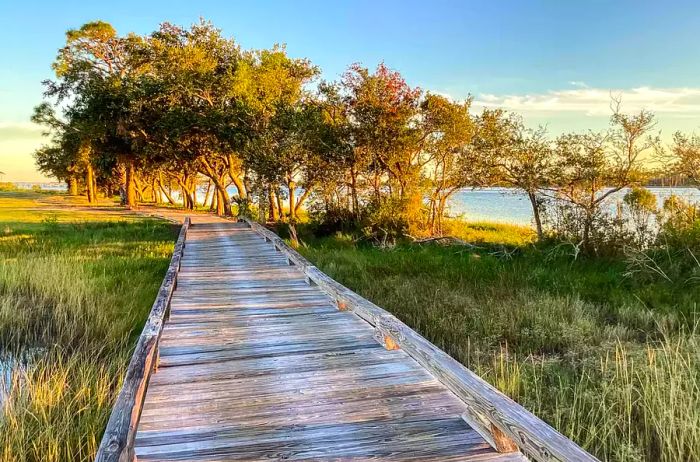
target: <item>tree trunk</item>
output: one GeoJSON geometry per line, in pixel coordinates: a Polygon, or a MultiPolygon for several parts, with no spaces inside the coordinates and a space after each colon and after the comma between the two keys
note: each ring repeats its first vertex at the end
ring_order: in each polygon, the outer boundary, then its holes
{"type": "Polygon", "coordinates": [[[217,215],[222,216],[231,216],[232,214],[231,206],[230,201],[230,197],[226,189],[226,184],[222,182],[221,178],[210,177],[214,183],[216,191],[216,211],[217,215]]]}
{"type": "Polygon", "coordinates": [[[98,198],[97,193],[98,189],[97,188],[97,182],[95,174],[94,176],[94,172],[93,170],[92,181],[92,194],[94,198],[95,202],[97,202],[98,198]]]}
{"type": "Polygon", "coordinates": [[[213,212],[217,209],[218,197],[218,191],[219,190],[215,189],[212,193],[211,202],[209,210],[213,212]]]}
{"type": "Polygon", "coordinates": [[[296,185],[294,181],[288,181],[289,197],[289,214],[290,222],[293,222],[296,218],[296,214],[295,191],[295,187],[296,185]]]}
{"type": "Polygon", "coordinates": [[[357,189],[357,176],[354,167],[351,167],[350,171],[351,181],[350,185],[351,191],[351,196],[353,212],[357,220],[359,220],[360,216],[359,203],[357,189]]]}
{"type": "Polygon", "coordinates": [[[160,188],[163,193],[166,197],[166,198],[171,205],[175,205],[177,203],[176,202],[170,193],[164,186],[160,177],[159,177],[157,181],[160,188]]]}
{"type": "Polygon", "coordinates": [[[582,246],[586,253],[590,253],[592,249],[590,245],[590,236],[592,225],[593,220],[592,215],[587,210],[586,214],[582,239],[582,246]]]}
{"type": "Polygon", "coordinates": [[[131,159],[127,164],[126,173],[126,204],[128,208],[137,208],[136,187],[136,171],[134,163],[131,159]]]}
{"type": "Polygon", "coordinates": [[[268,198],[269,208],[268,206],[269,212],[269,220],[275,223],[279,221],[279,216],[276,203],[276,195],[273,188],[270,187],[268,198]]]}
{"type": "Polygon", "coordinates": [[[381,199],[380,182],[379,173],[375,172],[373,176],[373,183],[375,198],[377,204],[381,204],[381,199]]]}
{"type": "Polygon", "coordinates": [[[240,200],[244,200],[248,198],[248,188],[246,188],[242,175],[241,162],[236,156],[228,154],[227,161],[228,171],[230,178],[237,190],[237,194],[240,200]]]}
{"type": "Polygon", "coordinates": [[[74,176],[76,175],[72,175],[68,178],[67,182],[68,190],[68,195],[73,196],[77,196],[78,194],[78,183],[77,178],[74,176]]]}
{"type": "Polygon", "coordinates": [[[206,207],[206,205],[209,201],[211,190],[211,180],[208,180],[205,195],[203,202],[203,206],[206,207]]]}
{"type": "Polygon", "coordinates": [[[277,204],[277,208],[279,213],[279,219],[283,221],[285,220],[284,213],[282,199],[280,195],[277,187],[274,196],[275,194],[275,199],[277,204]]]}
{"type": "Polygon", "coordinates": [[[246,188],[243,182],[240,177],[241,176],[236,176],[230,175],[233,183],[237,190],[238,197],[243,200],[247,199],[248,196],[246,188]]]}
{"type": "Polygon", "coordinates": [[[302,205],[309,196],[312,190],[311,188],[308,188],[304,190],[304,191],[297,201],[296,201],[294,213],[297,217],[302,205]]]}
{"type": "Polygon", "coordinates": [[[226,189],[226,185],[224,183],[220,183],[215,185],[219,191],[219,200],[217,206],[217,211],[220,216],[232,216],[231,203],[230,197],[226,189]]]}
{"type": "Polygon", "coordinates": [[[156,205],[161,205],[162,203],[162,198],[160,190],[158,184],[158,180],[154,178],[151,186],[153,194],[153,198],[156,205]]]}
{"type": "Polygon", "coordinates": [[[443,194],[438,200],[436,219],[437,219],[437,231],[439,235],[443,235],[443,219],[445,215],[446,204],[449,197],[447,194],[443,194]]]}
{"type": "Polygon", "coordinates": [[[231,216],[232,213],[229,194],[226,190],[227,185],[225,183],[224,179],[227,174],[227,171],[221,172],[217,172],[204,157],[201,162],[201,163],[205,170],[200,172],[213,181],[217,191],[217,215],[222,216],[231,216]]]}
{"type": "Polygon", "coordinates": [[[92,166],[88,163],[86,167],[85,176],[85,182],[86,192],[88,203],[93,204],[95,203],[97,198],[95,197],[94,184],[94,172],[92,166]]]}
{"type": "Polygon", "coordinates": [[[528,191],[528,196],[530,200],[533,211],[533,214],[535,222],[537,235],[539,241],[542,241],[544,236],[543,233],[543,229],[540,210],[540,205],[534,192],[528,191]]]}

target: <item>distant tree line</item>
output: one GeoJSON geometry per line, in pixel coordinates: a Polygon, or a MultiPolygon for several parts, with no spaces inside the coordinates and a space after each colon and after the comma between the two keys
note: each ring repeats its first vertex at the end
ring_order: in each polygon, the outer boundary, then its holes
{"type": "Polygon", "coordinates": [[[120,194],[124,206],[137,207],[140,202],[170,202],[191,209],[205,205],[223,216],[253,214],[274,222],[295,223],[304,208],[329,224],[358,226],[387,234],[441,234],[451,196],[464,187],[501,185],[519,189],[529,197],[539,238],[546,237],[547,203],[554,198],[575,214],[584,248],[588,246],[604,200],[623,188],[644,184],[652,176],[679,175],[696,185],[700,178],[700,137],[677,133],[668,150],[661,146],[652,113],[645,111],[629,115],[621,112],[619,101],[613,101],[609,129],[603,132],[573,133],[550,139],[544,129],[527,129],[521,117],[499,109],[487,109],[478,114],[471,114],[472,99],[457,101],[410,86],[399,73],[382,64],[372,71],[358,64],[351,65],[337,82],[318,81],[319,69],[308,60],[289,57],[283,45],[261,50],[246,50],[204,20],[187,28],[165,23],[149,35],[118,35],[111,25],[97,21],[69,31],[53,65],[56,78],[45,82],[45,102],[36,108],[32,120],[47,127],[51,142],[34,153],[39,170],[67,182],[70,194],[85,194],[91,203],[100,195],[120,194]],[[672,155],[663,172],[649,170],[647,160],[665,151],[672,155]],[[203,202],[195,193],[207,189],[203,202]]]}

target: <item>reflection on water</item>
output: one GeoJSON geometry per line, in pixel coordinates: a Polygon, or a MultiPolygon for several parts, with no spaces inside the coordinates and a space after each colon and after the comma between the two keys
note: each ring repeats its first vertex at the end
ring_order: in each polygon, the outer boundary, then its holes
{"type": "MultiPolygon", "coordinates": [[[[450,213],[454,215],[461,215],[469,221],[493,221],[526,225],[530,225],[533,219],[530,202],[524,193],[510,188],[485,188],[481,189],[465,189],[458,192],[453,196],[450,206],[450,213]]],[[[696,188],[679,187],[675,188],[659,187],[648,187],[655,196],[660,207],[665,199],[674,194],[695,202],[700,202],[700,190],[696,188]]],[[[614,212],[618,204],[629,189],[624,189],[611,195],[607,200],[610,210],[614,212]]]]}
{"type": "Polygon", "coordinates": [[[43,349],[36,348],[27,351],[19,356],[6,354],[0,354],[0,409],[12,390],[21,387],[27,372],[31,365],[35,363],[39,356],[43,354],[43,349]]]}

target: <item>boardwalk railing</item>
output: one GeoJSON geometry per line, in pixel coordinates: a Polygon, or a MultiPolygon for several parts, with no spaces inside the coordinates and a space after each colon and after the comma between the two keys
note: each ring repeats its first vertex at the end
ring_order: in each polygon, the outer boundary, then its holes
{"type": "Polygon", "coordinates": [[[158,345],[164,324],[168,316],[171,297],[175,289],[187,232],[190,225],[190,218],[185,218],[174,249],[170,264],[130,361],[121,390],[118,395],[96,456],[96,462],[131,462],[136,460],[134,452],[134,441],[142,409],[143,401],[150,376],[158,360],[158,345]]]}
{"type": "Polygon", "coordinates": [[[562,461],[589,462],[598,460],[543,421],[492,386],[424,338],[388,312],[340,284],[322,272],[271,231],[254,221],[243,219],[252,229],[274,245],[277,250],[285,255],[290,265],[295,265],[305,273],[308,282],[317,285],[336,301],[339,309],[351,311],[374,327],[378,336],[388,349],[400,348],[430,372],[466,404],[467,411],[462,417],[498,452],[520,452],[537,461],[562,461]]]}

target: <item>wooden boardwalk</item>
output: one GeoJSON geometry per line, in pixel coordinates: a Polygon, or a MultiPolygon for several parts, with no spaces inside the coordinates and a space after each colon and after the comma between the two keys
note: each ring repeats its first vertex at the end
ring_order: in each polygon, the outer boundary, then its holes
{"type": "Polygon", "coordinates": [[[307,284],[303,271],[289,264],[284,255],[245,224],[199,216],[189,230],[167,322],[159,342],[160,359],[157,371],[151,376],[136,435],[135,451],[138,461],[311,460],[470,461],[524,461],[521,453],[499,454],[461,418],[467,405],[401,349],[389,350],[375,339],[375,329],[350,311],[343,311],[317,286],[307,284]]]}
{"type": "MultiPolygon", "coordinates": [[[[312,460],[327,461],[522,461],[530,459],[540,462],[598,462],[594,457],[436,347],[391,314],[328,277],[268,229],[255,222],[236,223],[211,216],[195,215],[193,222],[185,218],[164,280],[136,345],[95,458],[96,462],[312,460]]],[[[174,211],[157,210],[155,214],[172,219],[184,218],[174,211]]]]}

